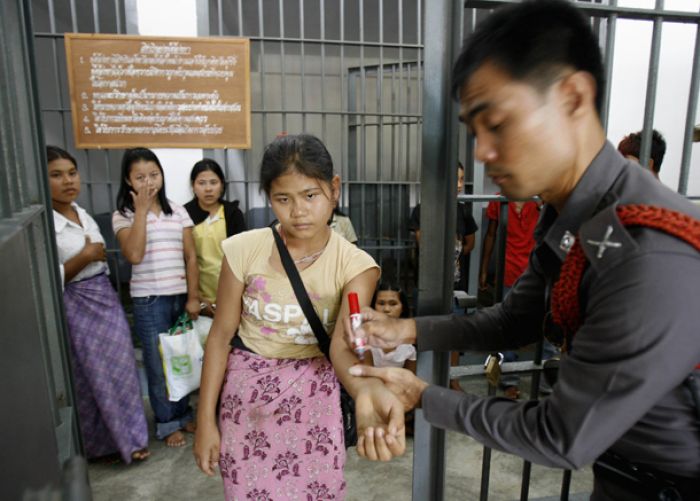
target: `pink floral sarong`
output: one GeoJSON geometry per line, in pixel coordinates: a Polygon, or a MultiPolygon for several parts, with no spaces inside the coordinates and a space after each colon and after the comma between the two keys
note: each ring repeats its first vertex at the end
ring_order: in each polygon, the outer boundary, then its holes
{"type": "Polygon", "coordinates": [[[339,385],[332,366],[325,357],[299,360],[287,359],[269,359],[256,354],[234,348],[230,354],[220,402],[219,425],[221,433],[220,470],[224,483],[226,499],[230,501],[244,501],[300,500],[305,501],[344,500],[346,486],[343,474],[345,455],[339,399],[339,385]]]}

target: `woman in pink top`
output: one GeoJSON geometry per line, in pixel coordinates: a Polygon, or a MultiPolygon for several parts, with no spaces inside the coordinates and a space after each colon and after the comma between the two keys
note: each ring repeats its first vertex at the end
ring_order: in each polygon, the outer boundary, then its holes
{"type": "Polygon", "coordinates": [[[135,331],[142,344],[144,362],[148,383],[149,399],[155,415],[156,438],[164,440],[168,447],[183,447],[186,443],[182,430],[194,432],[193,415],[187,396],[174,403],[168,399],[161,357],[158,349],[159,333],[167,331],[184,311],[196,319],[201,308],[198,294],[199,276],[192,230],[193,223],[184,208],[167,199],[162,166],[154,152],[145,148],[134,148],[125,151],[122,162],[121,183],[117,199],[117,208],[112,217],[113,228],[123,255],[132,265],[130,288],[133,305],[135,331]]]}

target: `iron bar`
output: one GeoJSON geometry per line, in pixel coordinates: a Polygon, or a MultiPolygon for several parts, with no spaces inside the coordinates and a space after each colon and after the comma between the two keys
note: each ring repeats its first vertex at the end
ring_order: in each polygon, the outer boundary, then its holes
{"type": "MultiPolygon", "coordinates": [[[[321,59],[320,63],[321,75],[321,110],[325,110],[326,105],[325,92],[326,92],[325,63],[325,51],[326,47],[325,44],[320,44],[320,55],[321,59]]],[[[320,35],[321,39],[325,39],[325,0],[319,0],[320,14],[320,35]]],[[[327,116],[322,114],[322,121],[321,126],[322,130],[322,134],[321,138],[324,144],[326,144],[327,116]]]]}
{"type": "MultiPolygon", "coordinates": [[[[446,313],[451,310],[454,266],[453,260],[456,213],[454,200],[455,186],[454,166],[457,155],[457,110],[455,104],[445,98],[451,77],[451,67],[456,46],[460,43],[453,35],[459,32],[454,25],[460,17],[455,15],[462,7],[462,0],[440,0],[425,5],[425,24],[421,26],[421,15],[418,16],[419,42],[421,28],[432,35],[425,40],[425,79],[422,88],[423,116],[422,140],[426,144],[421,153],[421,243],[419,279],[418,315],[446,313]]],[[[444,498],[445,456],[445,431],[428,425],[421,411],[416,411],[415,426],[413,474],[413,499],[428,499],[439,501],[444,498]]],[[[419,377],[434,384],[447,385],[449,369],[449,353],[425,352],[418,357],[417,372],[419,377]]],[[[421,82],[420,66],[418,76],[421,82]]]]}
{"type": "MultiPolygon", "coordinates": [[[[615,38],[617,19],[617,14],[613,13],[607,17],[605,49],[604,60],[604,85],[602,102],[603,104],[600,113],[601,121],[605,131],[607,130],[609,115],[612,80],[612,74],[614,55],[615,38]]],[[[610,0],[611,6],[615,6],[618,0],[610,0]]]]}
{"type": "MultiPolygon", "coordinates": [[[[642,137],[639,158],[639,163],[643,166],[647,166],[650,158],[653,126],[655,109],[659,62],[663,21],[663,17],[655,17],[653,27],[651,48],[647,82],[642,137]]],[[[662,12],[664,4],[664,0],[656,0],[656,9],[662,12]]]]}
{"type": "MultiPolygon", "coordinates": [[[[325,39],[282,37],[273,37],[269,36],[265,37],[252,35],[245,36],[252,42],[266,41],[267,42],[290,43],[302,43],[310,45],[324,45],[351,46],[380,47],[379,42],[363,42],[350,40],[334,39],[325,39]]],[[[417,49],[421,47],[416,44],[401,44],[389,42],[383,45],[386,48],[400,48],[417,49]]],[[[64,33],[37,32],[33,35],[38,38],[64,38],[64,33]]]]}
{"type": "MultiPolygon", "coordinates": [[[[302,130],[307,131],[307,119],[305,111],[307,106],[306,105],[305,80],[305,53],[304,42],[300,42],[300,68],[301,72],[300,79],[301,103],[302,113],[302,130]]],[[[304,0],[299,0],[299,13],[300,35],[303,40],[304,37],[304,0]]]]}
{"type": "MultiPolygon", "coordinates": [[[[660,14],[659,10],[655,9],[612,6],[597,3],[581,2],[575,2],[575,6],[588,15],[593,17],[607,17],[613,14],[617,14],[618,18],[623,19],[654,21],[660,14]]],[[[664,10],[662,16],[664,20],[669,22],[694,24],[700,21],[700,13],[666,10],[664,10]]],[[[508,4],[519,3],[519,0],[465,0],[465,8],[493,9],[508,4]]]]}
{"type": "MultiPolygon", "coordinates": [[[[482,456],[482,466],[479,499],[481,501],[487,501],[488,499],[490,478],[491,454],[491,449],[484,446],[482,456]]],[[[493,396],[496,394],[496,390],[495,386],[488,384],[488,396],[493,396]]]]}
{"type": "Polygon", "coordinates": [[[684,195],[687,193],[688,182],[693,143],[693,132],[698,101],[698,96],[700,88],[700,21],[698,21],[695,37],[695,44],[687,110],[680,170],[678,192],[684,195]]]}

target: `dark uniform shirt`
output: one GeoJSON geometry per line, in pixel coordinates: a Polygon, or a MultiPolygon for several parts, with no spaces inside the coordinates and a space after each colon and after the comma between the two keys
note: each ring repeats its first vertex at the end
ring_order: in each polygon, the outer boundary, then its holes
{"type": "Polygon", "coordinates": [[[607,142],[583,175],[559,214],[550,206],[546,205],[535,234],[536,244],[527,269],[503,303],[470,316],[441,316],[417,318],[418,350],[500,350],[527,345],[540,339],[548,308],[549,294],[568,250],[567,234],[579,237],[589,264],[579,290],[583,323],[573,341],[572,350],[561,360],[558,381],[551,396],[539,401],[519,402],[501,398],[483,398],[432,386],[423,393],[422,406],[426,419],[436,426],[466,433],[492,448],[516,454],[528,460],[551,467],[578,468],[592,462],[607,449],[645,466],[685,477],[700,478],[700,426],[691,394],[683,383],[700,359],[700,254],[688,244],[657,229],[623,227],[615,215],[615,205],[648,204],[679,211],[700,220],[700,209],[663,185],[646,170],[625,159],[607,142]],[[602,253],[600,243],[611,226],[612,230],[602,253]]]}

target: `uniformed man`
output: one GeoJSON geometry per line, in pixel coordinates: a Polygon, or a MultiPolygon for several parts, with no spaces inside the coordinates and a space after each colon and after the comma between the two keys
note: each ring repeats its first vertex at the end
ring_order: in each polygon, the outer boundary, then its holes
{"type": "Polygon", "coordinates": [[[700,249],[700,210],[624,157],[607,141],[600,119],[603,68],[598,44],[588,22],[577,9],[564,1],[544,0],[512,4],[497,10],[476,28],[454,66],[453,89],[460,102],[460,118],[476,137],[476,157],[485,164],[486,173],[507,197],[518,200],[539,195],[545,204],[536,232],[536,243],[527,269],[503,303],[469,316],[441,316],[393,320],[371,310],[365,311],[363,328],[372,345],[387,347],[416,342],[419,351],[480,350],[510,350],[539,341],[544,334],[557,334],[565,349],[552,395],[539,401],[519,402],[504,398],[469,395],[425,383],[406,370],[354,366],[351,373],[380,377],[395,390],[407,407],[422,406],[424,417],[434,426],[463,432],[488,446],[546,466],[576,469],[596,461],[592,500],[663,499],[658,495],[678,493],[685,499],[700,498],[700,424],[689,378],[700,359],[700,252],[685,240],[693,240],[700,249]]]}

